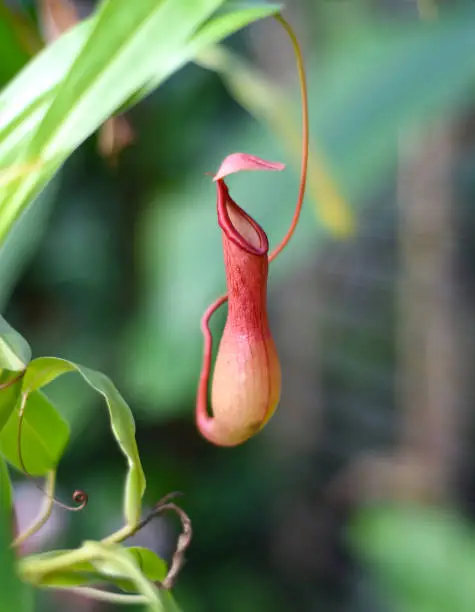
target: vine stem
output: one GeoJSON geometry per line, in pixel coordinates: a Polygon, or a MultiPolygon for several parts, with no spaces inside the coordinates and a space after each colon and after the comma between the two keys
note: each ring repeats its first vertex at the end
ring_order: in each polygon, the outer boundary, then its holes
{"type": "Polygon", "coordinates": [[[17,382],[23,377],[25,372],[21,371],[20,373],[8,381],[5,382],[0,384],[0,391],[4,390],[12,386],[17,382]]]}
{"type": "MultiPolygon", "coordinates": [[[[30,577],[33,583],[38,582],[42,577],[65,569],[81,562],[93,560],[98,550],[105,551],[108,547],[118,545],[136,533],[157,516],[167,511],[173,511],[179,516],[182,526],[182,530],[179,536],[174,554],[167,574],[162,582],[157,581],[156,587],[164,589],[171,589],[184,563],[184,555],[190,543],[192,535],[191,521],[186,513],[179,507],[170,501],[182,493],[174,492],[162,498],[156,505],[152,512],[137,524],[132,526],[128,525],[111,535],[101,540],[97,546],[93,543],[86,543],[79,549],[67,552],[57,557],[50,559],[25,559],[21,564],[25,576],[30,577]]],[[[99,591],[103,600],[108,596],[109,592],[105,591],[99,591]]],[[[93,590],[89,589],[89,596],[94,597],[93,590]]]]}
{"type": "Polygon", "coordinates": [[[91,587],[56,587],[54,588],[91,598],[97,601],[102,601],[115,604],[125,604],[129,605],[136,604],[145,604],[149,603],[149,599],[143,595],[131,595],[112,592],[91,587]]]}
{"type": "Polygon", "coordinates": [[[269,256],[269,263],[273,261],[282,251],[287,245],[294,233],[300,217],[306,188],[308,168],[309,146],[309,122],[308,99],[308,89],[302,52],[296,34],[288,22],[280,14],[275,16],[275,18],[285,30],[291,42],[296,60],[301,93],[302,111],[302,152],[301,171],[298,196],[294,214],[291,224],[286,234],[277,247],[273,250],[269,256]]]}
{"type": "Polygon", "coordinates": [[[172,492],[160,500],[150,514],[137,524],[132,526],[128,525],[111,535],[105,538],[100,542],[103,544],[118,544],[133,536],[156,517],[164,512],[169,511],[175,512],[180,519],[182,527],[168,572],[163,582],[159,582],[160,587],[166,589],[172,588],[180,571],[184,564],[184,555],[191,541],[192,535],[192,530],[191,521],[187,514],[178,506],[174,503],[170,503],[172,499],[182,494],[178,492],[172,492]]]}
{"type": "Polygon", "coordinates": [[[48,473],[45,482],[45,487],[43,491],[45,495],[45,499],[43,507],[38,516],[27,529],[16,537],[12,544],[12,547],[18,547],[25,543],[27,539],[28,539],[42,528],[48,520],[52,511],[54,503],[54,493],[56,478],[56,471],[52,471],[48,473]]]}

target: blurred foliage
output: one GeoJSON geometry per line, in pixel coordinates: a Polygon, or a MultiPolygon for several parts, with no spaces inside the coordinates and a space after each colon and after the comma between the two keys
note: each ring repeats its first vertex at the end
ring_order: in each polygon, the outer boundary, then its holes
{"type": "Polygon", "coordinates": [[[468,612],[473,609],[475,598],[475,585],[473,578],[475,567],[475,532],[472,526],[452,510],[427,508],[414,506],[371,507],[361,511],[355,518],[351,527],[350,536],[356,550],[377,572],[387,600],[396,602],[396,609],[402,612],[468,612]]]}
{"type": "MultiPolygon", "coordinates": [[[[200,441],[191,420],[201,355],[200,315],[206,306],[224,287],[219,234],[216,227],[213,184],[203,173],[214,170],[228,153],[239,150],[288,163],[288,171],[277,177],[251,176],[230,181],[237,201],[261,222],[274,245],[284,233],[291,215],[297,186],[291,155],[267,125],[253,121],[231,96],[217,75],[190,64],[126,114],[136,134],[136,142],[122,154],[113,169],[99,156],[94,135],[77,150],[15,228],[16,238],[0,248],[0,305],[8,320],[30,340],[35,355],[54,354],[107,371],[129,401],[137,418],[137,436],[148,484],[146,503],[151,504],[172,488],[185,491],[184,506],[193,518],[194,540],[176,594],[184,611],[357,610],[353,571],[338,531],[345,518],[323,498],[323,489],[352,453],[368,446],[388,446],[394,437],[394,288],[395,228],[393,187],[400,129],[473,111],[475,8],[472,2],[454,2],[441,7],[436,23],[420,23],[415,2],[303,2],[290,3],[289,17],[305,42],[310,85],[312,134],[330,175],[355,218],[356,233],[339,244],[307,205],[294,241],[271,271],[270,291],[271,313],[299,281],[298,300],[303,300],[302,286],[316,282],[315,261],[326,270],[328,283],[317,303],[299,303],[286,319],[286,327],[297,330],[302,313],[311,310],[309,337],[322,320],[321,357],[313,354],[307,377],[322,377],[326,434],[307,427],[312,449],[305,455],[277,432],[300,400],[283,402],[267,431],[241,448],[223,452],[200,441]],[[297,513],[303,498],[309,503],[314,523],[297,513]],[[294,454],[284,462],[282,445],[294,449],[294,454]],[[353,275],[345,287],[344,274],[353,275]]],[[[468,555],[455,519],[411,511],[391,512],[359,526],[358,554],[375,562],[378,575],[384,576],[392,598],[405,612],[468,609],[435,607],[438,601],[466,602],[468,555]],[[442,548],[451,537],[451,568],[431,546],[438,542],[442,548]],[[452,579],[439,578],[446,569],[452,579]],[[403,558],[411,564],[401,570],[403,558]]],[[[71,429],[71,441],[59,473],[59,493],[78,487],[87,491],[91,501],[85,514],[66,518],[66,527],[56,536],[55,546],[73,547],[86,538],[100,537],[120,524],[123,460],[109,437],[107,420],[95,395],[78,381],[59,380],[47,388],[52,401],[63,408],[71,429]]],[[[277,75],[288,45],[272,23],[234,37],[226,43],[235,55],[263,74],[270,66],[277,75]],[[274,45],[268,52],[260,36],[274,45]]],[[[5,49],[1,77],[6,82],[26,60],[15,36],[0,37],[5,49]]],[[[146,538],[159,554],[169,556],[174,544],[160,520],[146,538]]],[[[297,99],[286,71],[276,88],[297,99]]],[[[364,611],[391,610],[390,600],[380,605],[376,599],[364,611]]],[[[62,609],[62,602],[38,601],[38,609],[62,609]]],[[[474,177],[473,160],[467,156],[465,173],[474,177]]],[[[321,400],[316,394],[311,406],[319,415],[321,400]]]]}
{"type": "MultiPolygon", "coordinates": [[[[448,108],[465,108],[471,98],[473,67],[465,59],[473,44],[473,21],[475,13],[472,5],[451,18],[429,27],[420,22],[394,23],[372,18],[356,27],[349,41],[342,35],[340,42],[318,60],[318,67],[310,70],[310,103],[312,131],[341,190],[357,211],[377,192],[395,164],[398,131],[422,118],[430,120],[448,108]]],[[[147,398],[154,397],[152,413],[165,410],[170,403],[189,396],[195,383],[196,367],[201,349],[197,323],[207,304],[222,291],[222,267],[209,263],[219,261],[220,237],[213,229],[214,208],[200,203],[213,202],[213,185],[203,174],[214,169],[230,150],[252,151],[264,158],[282,160],[286,158],[281,146],[264,126],[257,127],[245,118],[237,129],[230,118],[216,135],[212,123],[205,124],[207,131],[187,146],[187,159],[197,160],[186,173],[181,152],[176,152],[161,138],[168,162],[162,170],[181,168],[183,178],[171,188],[160,186],[158,195],[150,194],[144,213],[138,221],[137,250],[144,277],[143,294],[137,319],[126,338],[121,360],[124,368],[122,375],[129,384],[134,398],[146,407],[147,398]],[[216,141],[211,153],[201,150],[201,143],[216,141]]],[[[282,236],[291,216],[297,181],[290,169],[280,177],[269,179],[252,176],[232,183],[236,199],[255,214],[275,244],[282,236]]],[[[315,228],[306,209],[292,246],[272,272],[277,278],[298,261],[315,251],[324,234],[325,225],[315,228]]]]}

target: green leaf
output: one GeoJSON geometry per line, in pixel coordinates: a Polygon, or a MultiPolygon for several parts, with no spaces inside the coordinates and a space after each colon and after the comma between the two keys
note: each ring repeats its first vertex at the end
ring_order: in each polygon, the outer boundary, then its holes
{"type": "Polygon", "coordinates": [[[30,154],[49,158],[71,151],[79,144],[116,110],[144,83],[165,54],[173,54],[179,51],[198,26],[215,10],[222,4],[223,0],[198,0],[192,3],[174,0],[143,0],[137,3],[118,4],[115,0],[105,0],[100,6],[92,27],[90,34],[66,77],[56,92],[55,97],[31,143],[30,154]]]}
{"type": "MultiPolygon", "coordinates": [[[[21,436],[21,447],[23,462],[28,471],[31,475],[38,476],[44,475],[57,466],[63,454],[69,438],[69,426],[46,396],[39,391],[34,391],[28,395],[25,407],[21,436]]],[[[0,433],[0,451],[9,462],[20,470],[22,469],[18,454],[18,438],[20,397],[10,417],[0,433]]]]}
{"type": "MultiPolygon", "coordinates": [[[[144,576],[152,582],[161,581],[166,577],[167,571],[167,564],[152,551],[146,548],[140,547],[130,547],[124,549],[133,559],[144,576]]],[[[100,572],[101,575],[112,581],[124,591],[132,592],[136,592],[136,586],[131,582],[126,580],[127,576],[107,561],[97,561],[93,563],[93,567],[100,572]]]]}
{"type": "Polygon", "coordinates": [[[13,505],[13,495],[11,482],[9,472],[6,463],[0,455],[0,512],[4,515],[10,514],[12,519],[13,505]]]}
{"type": "MultiPolygon", "coordinates": [[[[183,49],[181,54],[172,59],[175,63],[173,71],[178,69],[187,62],[191,60],[201,51],[248,25],[253,22],[277,14],[281,9],[281,5],[276,4],[227,2],[221,10],[204,24],[190,39],[188,43],[183,49]]],[[[129,103],[135,103],[155,89],[164,79],[163,67],[159,66],[157,71],[151,80],[133,96],[129,103]]]]}
{"type": "MultiPolygon", "coordinates": [[[[17,381],[5,388],[0,390],[0,432],[11,415],[17,403],[21,389],[21,381],[17,379],[17,381]]],[[[4,371],[0,377],[0,387],[5,384],[7,384],[18,376],[15,372],[6,372],[4,371]]]]}
{"type": "MultiPolygon", "coordinates": [[[[33,172],[5,188],[0,219],[0,241],[3,241],[11,225],[25,207],[27,203],[51,177],[64,159],[128,99],[149,80],[156,71],[157,65],[165,64],[165,76],[170,75],[171,58],[178,54],[196,29],[222,4],[223,0],[197,0],[191,4],[185,0],[142,0],[136,3],[118,3],[113,0],[105,0],[101,4],[96,15],[90,21],[75,28],[65,37],[72,47],[79,46],[78,50],[70,56],[72,63],[59,61],[66,70],[52,98],[44,86],[40,87],[40,94],[26,107],[21,102],[24,95],[23,89],[17,94],[24,111],[20,115],[9,107],[14,101],[10,91],[0,98],[0,109],[8,121],[7,131],[14,127],[14,133],[8,134],[8,149],[4,141],[0,153],[0,166],[13,163],[12,150],[25,161],[43,159],[47,167],[33,172]],[[19,134],[31,133],[31,139],[19,140],[19,134]],[[15,115],[19,122],[15,125],[12,120],[15,115]]],[[[58,74],[51,68],[51,60],[65,44],[62,37],[43,54],[43,71],[52,71],[52,78],[58,74]]],[[[45,79],[51,83],[50,76],[45,79]]]]}
{"type": "Polygon", "coordinates": [[[20,573],[24,579],[38,586],[52,586],[57,588],[78,587],[105,582],[116,584],[121,588],[121,583],[130,584],[130,591],[141,594],[146,598],[149,609],[158,612],[162,612],[163,604],[173,600],[166,596],[162,598],[158,588],[145,576],[144,569],[139,564],[144,560],[152,575],[157,575],[158,568],[162,566],[162,561],[152,561],[152,557],[141,549],[127,549],[115,544],[107,544],[100,542],[86,541],[79,549],[67,551],[53,551],[49,553],[29,556],[22,559],[19,564],[20,573]]]}
{"type": "Polygon", "coordinates": [[[48,384],[63,374],[74,371],[78,372],[89,385],[104,397],[109,411],[112,432],[128,462],[128,471],[125,491],[124,510],[127,523],[134,525],[139,521],[141,513],[141,501],[145,488],[145,478],[141,464],[135,437],[135,424],[131,410],[110,379],[101,373],[62,359],[50,357],[42,357],[30,362],[23,378],[22,387],[24,393],[31,393],[48,384]]]}
{"type": "Polygon", "coordinates": [[[10,545],[12,539],[13,513],[11,484],[7,466],[0,455],[0,569],[0,590],[1,594],[0,603],[0,612],[12,612],[13,609],[17,612],[27,612],[32,610],[32,602],[28,596],[29,594],[17,575],[14,564],[15,560],[14,552],[10,545]]]}
{"type": "MultiPolygon", "coordinates": [[[[63,569],[44,575],[37,586],[58,587],[92,585],[108,582],[128,592],[136,592],[135,584],[127,580],[126,574],[108,561],[81,561],[67,566],[63,569]]],[[[150,550],[142,547],[130,547],[125,549],[130,554],[145,577],[152,582],[163,580],[167,573],[167,564],[150,550]]],[[[64,557],[73,551],[70,550],[58,550],[30,556],[26,559],[38,562],[64,557]]]]}
{"type": "Polygon", "coordinates": [[[31,357],[31,349],[28,343],[14,328],[10,326],[4,318],[0,315],[0,369],[6,369],[12,371],[19,371],[24,370],[31,357]]]}
{"type": "Polygon", "coordinates": [[[127,103],[135,102],[160,84],[204,47],[220,40],[252,21],[277,12],[278,6],[261,4],[235,9],[209,19],[225,0],[197,0],[191,4],[186,0],[143,0],[137,3],[121,3],[105,0],[96,15],[68,32],[39,55],[0,96],[0,166],[7,166],[21,159],[29,161],[43,160],[44,166],[0,190],[3,196],[0,208],[0,244],[4,240],[11,226],[32,199],[51,178],[64,159],[82,142],[99,127],[104,120],[127,103]]]}
{"type": "Polygon", "coordinates": [[[167,564],[151,550],[143,547],[130,547],[126,549],[128,553],[134,557],[134,559],[141,570],[148,579],[152,581],[163,581],[167,573],[167,564]]]}

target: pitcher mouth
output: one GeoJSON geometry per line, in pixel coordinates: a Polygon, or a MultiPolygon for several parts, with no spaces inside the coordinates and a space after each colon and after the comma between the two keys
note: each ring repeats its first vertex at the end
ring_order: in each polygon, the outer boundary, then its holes
{"type": "Polygon", "coordinates": [[[267,255],[269,247],[268,239],[266,234],[260,225],[240,207],[236,203],[229,195],[229,191],[223,180],[216,181],[218,193],[217,204],[218,224],[228,238],[238,246],[249,253],[259,256],[267,255]]]}

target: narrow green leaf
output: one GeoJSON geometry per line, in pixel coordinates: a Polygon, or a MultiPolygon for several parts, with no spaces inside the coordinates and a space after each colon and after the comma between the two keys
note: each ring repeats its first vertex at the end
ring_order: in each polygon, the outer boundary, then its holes
{"type": "MultiPolygon", "coordinates": [[[[34,391],[28,395],[25,407],[21,436],[21,447],[23,462],[29,473],[36,476],[44,475],[57,466],[63,454],[69,438],[69,426],[46,396],[39,391],[34,391]]],[[[8,461],[21,471],[22,469],[18,453],[19,403],[18,399],[14,410],[0,433],[0,451],[8,461]]]]}
{"type": "Polygon", "coordinates": [[[157,70],[150,81],[134,95],[129,104],[137,102],[156,88],[168,76],[167,72],[174,72],[196,56],[202,50],[224,39],[253,22],[277,14],[281,9],[281,5],[275,4],[258,3],[254,4],[227,2],[220,11],[203,25],[191,38],[180,54],[170,59],[170,65],[157,66],[157,70]]]}
{"type": "Polygon", "coordinates": [[[0,369],[6,369],[12,371],[20,371],[24,369],[31,358],[31,349],[28,343],[14,328],[10,326],[4,318],[0,315],[0,369]]]}
{"type": "Polygon", "coordinates": [[[166,54],[173,54],[179,51],[187,39],[206,18],[222,4],[223,0],[197,0],[193,2],[172,0],[142,0],[136,3],[121,4],[113,0],[105,0],[101,4],[89,36],[66,77],[57,91],[53,102],[32,140],[30,152],[49,158],[66,151],[70,152],[102,123],[130,96],[146,82],[160,58],[166,54]]]}
{"type": "Polygon", "coordinates": [[[58,377],[68,372],[77,371],[89,385],[104,397],[109,411],[112,432],[127,460],[129,466],[126,483],[124,507],[124,511],[128,524],[135,524],[139,521],[141,513],[141,501],[145,488],[145,478],[141,464],[135,437],[135,425],[131,410],[110,379],[101,373],[59,358],[45,357],[33,360],[29,365],[24,376],[22,386],[24,392],[29,393],[39,389],[48,384],[58,377]]]}
{"type": "Polygon", "coordinates": [[[187,62],[201,49],[222,39],[252,21],[277,12],[277,5],[256,5],[229,11],[209,19],[225,0],[160,0],[143,0],[139,3],[121,3],[106,0],[97,15],[72,29],[40,54],[0,96],[0,166],[7,166],[21,159],[29,161],[42,157],[45,166],[0,190],[2,201],[0,208],[0,244],[4,240],[10,228],[32,198],[46,185],[64,159],[108,117],[124,105],[133,103],[146,95],[187,62]]]}
{"type": "MultiPolygon", "coordinates": [[[[134,3],[118,3],[114,0],[104,0],[92,21],[88,35],[50,100],[37,98],[25,111],[13,135],[9,134],[10,146],[24,162],[42,157],[48,168],[37,171],[5,188],[0,213],[0,241],[4,240],[10,227],[29,201],[51,178],[55,170],[65,158],[152,77],[158,64],[170,63],[168,58],[178,53],[196,29],[222,4],[223,0],[195,0],[192,4],[187,0],[144,0],[134,3]],[[26,134],[31,134],[31,139],[25,138],[26,134]]],[[[5,148],[0,153],[0,166],[3,158],[6,165],[12,163],[11,152],[5,148]]],[[[49,72],[50,68],[46,63],[45,67],[49,72]]]]}
{"type": "Polygon", "coordinates": [[[6,137],[12,134],[14,130],[18,130],[22,123],[28,116],[35,121],[29,125],[33,127],[41,120],[50,104],[54,93],[54,89],[67,73],[85,41],[92,28],[92,19],[88,19],[70,30],[35,56],[7,87],[0,93],[0,151],[4,150],[6,137]]]}
{"type": "Polygon", "coordinates": [[[284,3],[272,3],[265,0],[227,0],[223,6],[217,13],[232,12],[234,13],[246,10],[255,10],[257,14],[268,15],[269,10],[276,14],[284,8],[284,3]]]}

